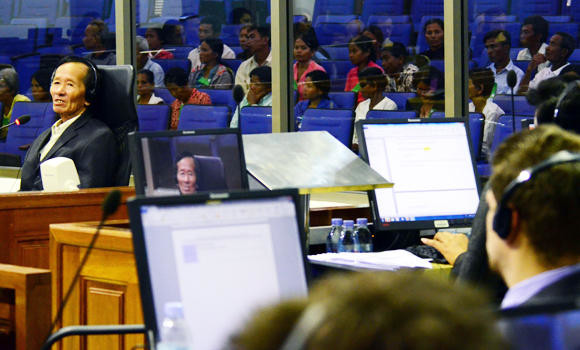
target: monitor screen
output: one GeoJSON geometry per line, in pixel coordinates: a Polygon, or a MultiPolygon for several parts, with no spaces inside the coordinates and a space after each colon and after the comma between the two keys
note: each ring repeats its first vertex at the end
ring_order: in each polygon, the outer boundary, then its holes
{"type": "Polygon", "coordinates": [[[217,130],[183,131],[170,131],[135,133],[130,135],[131,148],[136,194],[145,196],[191,194],[196,192],[241,190],[249,188],[242,145],[241,135],[238,130],[221,129],[217,130]]]}
{"type": "Polygon", "coordinates": [[[461,119],[429,119],[374,121],[365,121],[356,125],[361,139],[361,153],[370,166],[388,180],[394,183],[394,188],[373,190],[369,194],[375,227],[379,230],[431,229],[464,226],[469,226],[475,214],[479,201],[478,183],[465,124],[461,119]]]}
{"type": "Polygon", "coordinates": [[[219,199],[213,194],[173,197],[142,198],[129,203],[130,214],[145,317],[148,328],[155,331],[161,329],[164,313],[164,305],[168,302],[181,301],[195,349],[217,350],[222,348],[230,335],[241,328],[255,310],[286,298],[303,297],[307,295],[307,284],[305,268],[305,257],[302,249],[303,233],[298,222],[296,201],[297,191],[285,191],[237,193],[238,198],[233,198],[236,194],[220,194],[219,199]]]}

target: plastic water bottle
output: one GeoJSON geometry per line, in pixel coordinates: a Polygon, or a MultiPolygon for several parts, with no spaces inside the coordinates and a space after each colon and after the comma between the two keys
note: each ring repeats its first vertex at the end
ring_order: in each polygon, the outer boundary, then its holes
{"type": "Polygon", "coordinates": [[[354,234],[354,220],[344,220],[343,230],[341,233],[338,246],[338,252],[355,252],[355,248],[358,243],[354,234]]]}
{"type": "Polygon", "coordinates": [[[342,226],[343,222],[342,218],[332,218],[331,223],[331,228],[327,236],[326,241],[326,251],[330,253],[330,252],[335,253],[339,250],[337,248],[342,230],[342,226]]]}
{"type": "Polygon", "coordinates": [[[169,302],[164,305],[165,317],[162,324],[161,335],[161,343],[156,347],[160,350],[192,350],[191,339],[189,333],[189,329],[186,323],[181,302],[169,302]]]}
{"type": "Polygon", "coordinates": [[[373,252],[373,246],[372,237],[371,233],[368,228],[368,220],[365,218],[357,218],[357,224],[356,235],[358,239],[360,248],[360,252],[373,252]]]}

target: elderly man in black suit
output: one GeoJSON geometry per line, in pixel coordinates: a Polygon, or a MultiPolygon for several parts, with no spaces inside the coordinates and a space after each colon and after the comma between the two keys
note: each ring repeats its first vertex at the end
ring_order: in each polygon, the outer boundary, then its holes
{"type": "Polygon", "coordinates": [[[116,138],[110,128],[98,119],[93,118],[92,111],[97,93],[99,78],[99,74],[95,65],[86,59],[72,56],[64,58],[54,72],[51,83],[50,91],[52,98],[54,112],[59,116],[59,120],[49,129],[42,133],[32,144],[27,154],[22,167],[21,186],[20,191],[42,190],[43,186],[40,171],[40,163],[56,157],[65,157],[73,160],[79,175],[81,188],[113,186],[115,173],[119,156],[116,138]]]}

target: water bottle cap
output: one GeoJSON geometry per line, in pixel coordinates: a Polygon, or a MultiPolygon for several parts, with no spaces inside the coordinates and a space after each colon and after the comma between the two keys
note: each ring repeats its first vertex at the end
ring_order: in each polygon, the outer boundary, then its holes
{"type": "Polygon", "coordinates": [[[175,319],[176,318],[182,318],[184,317],[183,312],[183,306],[181,302],[168,302],[164,304],[164,309],[165,315],[166,317],[175,319]]]}
{"type": "Polygon", "coordinates": [[[334,225],[335,220],[337,223],[337,225],[342,225],[343,223],[343,219],[341,218],[332,218],[331,221],[332,224],[334,225]]]}
{"type": "Polygon", "coordinates": [[[354,221],[352,220],[344,220],[344,226],[347,227],[354,227],[354,221]]]}
{"type": "Polygon", "coordinates": [[[357,225],[365,225],[365,227],[368,223],[368,219],[366,218],[357,218],[356,223],[357,221],[357,225]]]}

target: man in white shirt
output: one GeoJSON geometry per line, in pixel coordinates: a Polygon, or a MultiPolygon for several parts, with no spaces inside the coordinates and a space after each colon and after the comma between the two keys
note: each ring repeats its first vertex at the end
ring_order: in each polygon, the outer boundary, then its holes
{"type": "Polygon", "coordinates": [[[548,46],[546,49],[545,59],[551,64],[549,66],[543,69],[536,74],[533,80],[529,80],[533,71],[538,63],[534,60],[531,61],[528,67],[525,75],[522,81],[522,85],[519,90],[519,93],[525,93],[528,89],[535,88],[542,81],[560,75],[563,69],[570,65],[568,61],[576,46],[575,44],[575,40],[570,34],[562,32],[556,32],[551,38],[548,46]]]}
{"type": "Polygon", "coordinates": [[[534,129],[515,134],[502,143],[496,152],[507,157],[506,161],[495,168],[490,181],[491,189],[485,194],[489,209],[486,219],[486,248],[491,269],[499,273],[509,288],[501,304],[502,309],[547,303],[576,298],[580,293],[580,240],[576,237],[580,223],[580,190],[580,137],[554,126],[542,125],[534,129]],[[561,150],[571,151],[562,155],[561,150]]]}
{"type": "Polygon", "coordinates": [[[537,67],[538,72],[542,69],[548,66],[548,64],[545,59],[545,51],[547,46],[546,42],[548,38],[548,32],[549,24],[542,16],[534,15],[526,18],[522,24],[520,35],[521,46],[524,48],[518,52],[517,59],[519,61],[523,60],[528,61],[535,60],[541,63],[537,67]]]}
{"type": "Polygon", "coordinates": [[[521,69],[514,65],[509,56],[511,45],[511,39],[509,33],[504,30],[492,30],[485,35],[483,40],[490,60],[492,62],[487,68],[491,69],[495,76],[496,90],[495,94],[511,94],[511,89],[507,83],[507,76],[509,71],[512,70],[516,73],[517,78],[517,82],[514,88],[514,93],[518,91],[519,85],[524,73],[521,69]]]}
{"type": "Polygon", "coordinates": [[[252,26],[248,28],[247,41],[247,45],[253,56],[241,63],[236,73],[235,80],[235,85],[241,85],[245,93],[248,91],[250,82],[250,72],[254,69],[260,66],[271,66],[271,62],[272,58],[270,48],[270,27],[262,27],[252,26]]]}
{"type": "Polygon", "coordinates": [[[136,49],[137,47],[136,59],[137,71],[144,69],[146,69],[152,72],[154,76],[154,81],[155,87],[164,87],[164,79],[165,75],[163,69],[158,63],[154,62],[150,59],[148,51],[149,49],[148,43],[146,39],[140,36],[136,36],[136,49]]]}
{"type": "MultiPolygon", "coordinates": [[[[217,39],[220,37],[222,24],[220,22],[216,17],[210,16],[205,16],[200,22],[198,35],[201,43],[201,41],[207,38],[213,38],[217,39]]],[[[202,64],[200,60],[199,53],[200,55],[199,48],[196,48],[189,52],[188,57],[191,63],[191,67],[192,71],[198,69],[202,64]]],[[[236,57],[235,52],[228,46],[224,43],[223,48],[222,59],[235,59],[236,57]]]]}

